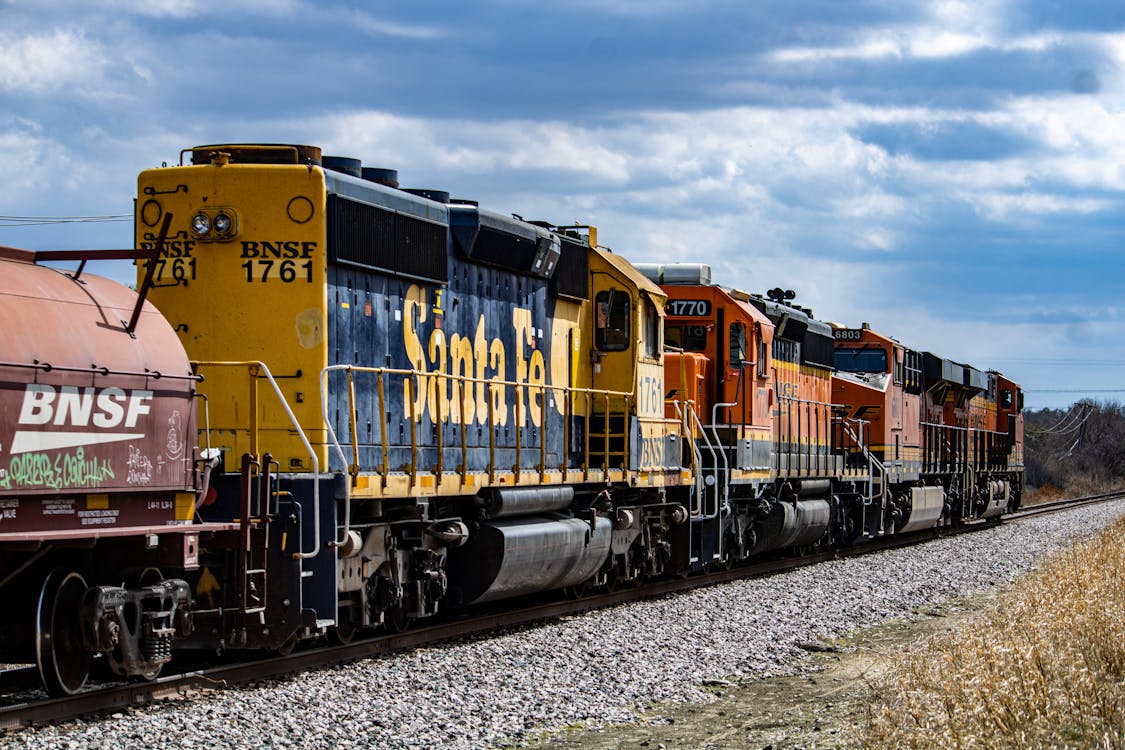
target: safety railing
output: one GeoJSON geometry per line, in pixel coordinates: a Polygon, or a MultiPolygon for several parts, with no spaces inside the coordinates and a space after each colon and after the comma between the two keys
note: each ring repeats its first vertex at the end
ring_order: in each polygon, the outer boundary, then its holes
{"type": "Polygon", "coordinates": [[[950,474],[963,473],[970,468],[977,471],[998,471],[1006,468],[1013,449],[1013,440],[1009,433],[989,430],[977,427],[959,426],[928,422],[922,422],[922,447],[923,469],[924,473],[943,473],[950,474]]]}
{"type": "Polygon", "coordinates": [[[833,465],[834,447],[832,425],[835,410],[841,408],[831,403],[782,395],[778,395],[776,418],[774,454],[778,475],[787,475],[796,472],[805,472],[816,475],[834,474],[837,468],[833,465]]]}
{"type": "Polygon", "coordinates": [[[514,452],[513,472],[517,483],[523,471],[534,470],[544,482],[548,468],[548,445],[553,440],[550,397],[562,404],[561,435],[561,456],[557,469],[564,474],[569,468],[574,419],[581,420],[584,445],[577,468],[588,481],[595,460],[600,459],[603,473],[611,468],[612,459],[618,458],[623,469],[629,465],[628,425],[635,399],[632,393],[509,380],[478,378],[459,374],[351,365],[332,365],[322,369],[320,379],[322,413],[333,448],[352,476],[369,471],[380,477],[384,490],[393,472],[407,473],[413,486],[424,471],[439,477],[448,472],[444,457],[447,450],[457,451],[460,461],[453,471],[465,482],[471,473],[470,452],[487,449],[489,482],[497,481],[499,451],[514,452]],[[368,444],[378,447],[379,463],[364,465],[358,438],[361,394],[373,395],[378,432],[368,444]],[[408,442],[396,447],[389,433],[390,388],[401,388],[403,417],[408,426],[408,442]],[[346,406],[348,435],[338,436],[330,410],[340,403],[332,396],[331,375],[342,374],[347,393],[346,406]],[[487,426],[487,446],[468,444],[468,425],[487,426]],[[409,460],[396,468],[391,466],[392,447],[405,448],[409,460]],[[434,451],[434,464],[426,470],[418,465],[424,450],[434,451]],[[514,389],[514,418],[501,417],[508,412],[507,389],[514,389]],[[424,422],[433,428],[433,441],[420,438],[419,429],[424,422]],[[459,431],[459,445],[447,445],[446,432],[449,428],[459,431]],[[524,466],[525,451],[538,452],[536,466],[524,466]],[[511,426],[515,435],[503,441],[498,435],[498,427],[511,426]],[[534,409],[537,413],[538,425],[527,426],[534,409]],[[524,439],[530,431],[535,436],[529,441],[524,439]],[[375,382],[356,383],[360,379],[370,379],[375,382]]]}

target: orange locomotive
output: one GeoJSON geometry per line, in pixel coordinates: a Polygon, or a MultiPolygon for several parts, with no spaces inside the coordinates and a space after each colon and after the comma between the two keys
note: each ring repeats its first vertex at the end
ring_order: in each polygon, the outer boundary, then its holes
{"type": "Polygon", "coordinates": [[[770,549],[844,543],[993,516],[1019,504],[1022,470],[1022,419],[1019,386],[995,372],[987,373],[910,349],[867,328],[849,329],[816,320],[810,310],[791,304],[795,294],[774,288],[764,297],[712,284],[709,266],[688,264],[638,265],[665,293],[665,381],[668,417],[684,420],[691,430],[695,455],[684,457],[702,479],[693,534],[692,563],[728,564],[770,549]]]}
{"type": "Polygon", "coordinates": [[[994,371],[987,372],[928,353],[912,350],[884,335],[874,332],[866,324],[858,329],[838,327],[834,330],[836,345],[833,399],[861,429],[874,467],[873,486],[890,513],[882,521],[891,523],[897,533],[976,518],[991,518],[1019,505],[1022,488],[1022,396],[1016,384],[994,371]]]}
{"type": "Polygon", "coordinates": [[[786,303],[794,295],[774,289],[767,298],[711,284],[709,266],[685,264],[641,265],[637,268],[659,284],[669,297],[665,307],[665,377],[668,417],[683,418],[691,428],[696,454],[689,458],[703,480],[702,502],[713,510],[708,521],[716,527],[691,534],[698,543],[691,556],[704,564],[729,564],[766,550],[853,541],[863,537],[864,519],[873,503],[870,463],[862,452],[859,432],[832,404],[833,356],[832,328],[805,310],[786,303]]]}

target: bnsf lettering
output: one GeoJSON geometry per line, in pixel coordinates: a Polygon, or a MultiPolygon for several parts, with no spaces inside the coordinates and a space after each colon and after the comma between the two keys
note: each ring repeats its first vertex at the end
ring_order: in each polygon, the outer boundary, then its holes
{"type": "MultiPolygon", "coordinates": [[[[196,243],[194,240],[166,239],[163,246],[162,257],[167,258],[187,258],[191,257],[196,243]]],[[[147,250],[151,250],[155,245],[150,242],[143,242],[141,248],[147,250]]]]}
{"type": "Polygon", "coordinates": [[[241,258],[284,259],[310,259],[317,248],[317,242],[281,241],[277,242],[265,241],[241,241],[241,258]]]}
{"type": "Polygon", "coordinates": [[[26,387],[19,422],[24,425],[67,425],[108,429],[120,426],[131,428],[136,426],[139,417],[149,414],[153,391],[135,390],[130,392],[114,387],[99,389],[88,387],[80,389],[73,386],[63,386],[58,389],[49,385],[31,384],[26,387]]]}

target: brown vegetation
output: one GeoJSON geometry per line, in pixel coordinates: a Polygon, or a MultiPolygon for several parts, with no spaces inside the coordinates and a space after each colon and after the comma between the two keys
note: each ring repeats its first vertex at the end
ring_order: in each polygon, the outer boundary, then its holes
{"type": "Polygon", "coordinates": [[[990,610],[948,634],[932,639],[907,652],[878,686],[866,745],[877,748],[1125,748],[1125,522],[1123,518],[1099,537],[1053,557],[990,610]]]}

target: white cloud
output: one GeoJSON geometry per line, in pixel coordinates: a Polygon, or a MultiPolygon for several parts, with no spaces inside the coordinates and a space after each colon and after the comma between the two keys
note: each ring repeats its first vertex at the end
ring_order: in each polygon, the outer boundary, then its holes
{"type": "Polygon", "coordinates": [[[375,36],[386,36],[417,40],[431,40],[445,38],[449,34],[445,29],[435,26],[405,24],[378,18],[369,13],[357,11],[347,13],[342,16],[345,21],[368,34],[375,36]]]}
{"type": "Polygon", "coordinates": [[[0,58],[0,91],[40,93],[67,89],[76,89],[99,79],[108,61],[106,52],[99,43],[86,39],[84,35],[61,30],[48,34],[22,36],[11,33],[0,33],[0,49],[4,50],[0,58]]]}

